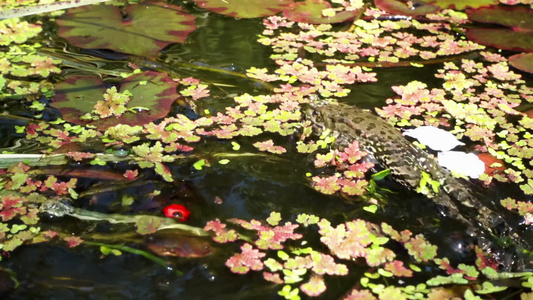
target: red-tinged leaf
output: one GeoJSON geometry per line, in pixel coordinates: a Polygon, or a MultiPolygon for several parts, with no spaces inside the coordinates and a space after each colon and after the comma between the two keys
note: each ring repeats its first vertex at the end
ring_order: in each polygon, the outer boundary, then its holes
{"type": "Polygon", "coordinates": [[[478,43],[502,49],[516,51],[524,51],[529,52],[533,51],[533,10],[529,8],[521,6],[497,6],[468,10],[467,13],[470,20],[485,23],[493,23],[509,27],[509,29],[479,28],[475,28],[468,30],[467,34],[468,38],[478,43]]]}
{"type": "Polygon", "coordinates": [[[277,273],[263,272],[263,278],[267,281],[269,281],[278,284],[282,284],[285,282],[280,278],[280,274],[277,273]]]}
{"type": "Polygon", "coordinates": [[[4,195],[0,196],[0,216],[4,222],[12,219],[18,215],[22,215],[26,213],[26,207],[23,207],[24,198],[20,198],[13,195],[7,194],[9,195],[4,195]]]}
{"type": "Polygon", "coordinates": [[[226,265],[230,268],[232,272],[239,274],[243,274],[247,273],[250,269],[256,271],[262,270],[265,264],[259,259],[263,257],[267,254],[261,252],[257,249],[253,249],[252,245],[245,243],[241,248],[242,253],[236,254],[231,257],[226,261],[226,265]]]}
{"type": "Polygon", "coordinates": [[[476,261],[476,265],[480,271],[486,268],[492,268],[493,270],[497,270],[498,268],[498,264],[495,260],[490,258],[489,254],[485,253],[482,249],[477,246],[475,246],[476,257],[477,257],[476,261]]]}
{"type": "Polygon", "coordinates": [[[322,221],[318,223],[320,230],[319,232],[322,236],[320,240],[328,247],[333,254],[342,259],[349,259],[363,257],[367,254],[367,248],[372,242],[372,235],[368,230],[365,221],[361,220],[354,220],[345,224],[341,224],[334,228],[332,228],[328,225],[324,224],[322,221]]]}
{"type": "Polygon", "coordinates": [[[284,249],[282,245],[285,241],[289,239],[296,240],[302,238],[302,234],[294,233],[294,230],[300,226],[297,224],[293,224],[290,222],[286,222],[284,226],[277,226],[273,228],[266,226],[261,226],[257,228],[259,236],[259,238],[256,242],[257,247],[260,249],[273,249],[277,250],[284,249]]]}
{"type": "Polygon", "coordinates": [[[312,297],[316,297],[323,293],[326,289],[326,285],[324,281],[322,276],[312,275],[308,282],[301,285],[300,286],[300,290],[307,295],[312,297]]]}
{"type": "Polygon", "coordinates": [[[286,152],[286,149],[280,146],[275,146],[272,140],[266,140],[268,141],[258,142],[254,143],[253,145],[260,151],[264,151],[276,154],[281,154],[286,152]]]}
{"type": "Polygon", "coordinates": [[[381,226],[383,233],[387,234],[393,239],[401,243],[406,243],[411,238],[412,234],[409,230],[405,230],[401,232],[399,232],[395,230],[391,226],[386,223],[382,223],[381,226]]]}
{"type": "Polygon", "coordinates": [[[339,178],[335,176],[323,177],[315,176],[312,178],[313,184],[313,188],[320,192],[324,194],[333,194],[341,189],[341,187],[339,183],[339,178]]]}
{"type": "Polygon", "coordinates": [[[51,239],[57,237],[59,235],[58,232],[50,230],[46,230],[48,231],[43,231],[42,233],[45,238],[51,239]]]}
{"type": "Polygon", "coordinates": [[[58,35],[66,39],[72,44],[80,48],[97,49],[109,49],[130,54],[146,57],[152,56],[171,43],[183,43],[189,33],[195,30],[194,17],[183,12],[178,6],[157,2],[143,2],[145,3],[125,6],[127,16],[125,20],[119,7],[104,5],[90,5],[68,10],[65,14],[56,20],[59,27],[58,35]]]}
{"type": "Polygon", "coordinates": [[[166,116],[170,109],[170,107],[176,98],[176,83],[169,77],[165,74],[149,71],[133,75],[127,78],[120,84],[120,92],[127,90],[134,94],[126,105],[129,108],[141,107],[146,109],[134,113],[129,110],[119,117],[112,117],[95,120],[96,121],[79,119],[86,114],[90,114],[94,109],[95,105],[103,96],[106,90],[106,84],[95,76],[90,76],[74,75],[65,77],[64,81],[56,84],[56,94],[51,105],[60,110],[65,120],[76,124],[88,125],[92,125],[102,130],[120,124],[124,124],[132,126],[146,124],[150,122],[166,116]]]}
{"type": "Polygon", "coordinates": [[[216,220],[208,221],[204,227],[204,230],[207,231],[213,231],[218,234],[220,232],[222,232],[226,230],[227,229],[225,229],[227,225],[219,221],[221,220],[217,219],[216,220]]]}
{"type": "Polygon", "coordinates": [[[69,152],[65,153],[65,155],[71,158],[75,161],[81,161],[84,159],[88,159],[93,158],[97,155],[96,154],[87,152],[81,152],[78,151],[74,152],[69,152]]]}
{"type": "Polygon", "coordinates": [[[533,53],[520,53],[522,54],[517,54],[510,57],[509,58],[509,64],[514,67],[522,71],[527,72],[531,74],[533,74],[533,53]]]}
{"type": "Polygon", "coordinates": [[[345,297],[344,300],[376,300],[379,298],[377,298],[373,295],[371,291],[367,290],[362,290],[360,291],[356,289],[352,289],[354,290],[351,290],[350,294],[345,297]]]}
{"type": "Polygon", "coordinates": [[[317,252],[314,252],[308,256],[311,258],[311,266],[309,266],[313,271],[315,273],[319,275],[325,275],[323,274],[334,275],[341,275],[343,276],[348,274],[348,270],[345,264],[337,264],[332,256],[330,255],[317,252]]]}
{"type": "Polygon", "coordinates": [[[84,242],[83,241],[80,237],[74,236],[70,237],[65,237],[63,240],[67,242],[68,246],[68,247],[72,248],[77,246],[84,242]]]}
{"type": "Polygon", "coordinates": [[[394,252],[389,249],[381,247],[373,247],[369,249],[368,249],[365,256],[366,261],[369,266],[378,266],[388,261],[392,261],[396,256],[394,252]]]}
{"type": "Polygon", "coordinates": [[[350,162],[348,163],[353,164],[359,160],[367,155],[368,154],[360,149],[360,145],[358,141],[355,141],[348,145],[350,146],[344,148],[342,152],[338,152],[339,157],[341,161],[346,162],[350,162]]]}
{"type": "Polygon", "coordinates": [[[422,262],[427,262],[431,260],[436,257],[437,253],[437,246],[432,245],[426,241],[423,235],[419,234],[413,238],[407,243],[405,244],[405,248],[407,249],[409,254],[414,257],[417,261],[422,262]]]}
{"type": "Polygon", "coordinates": [[[359,195],[363,195],[366,191],[366,186],[368,185],[368,181],[364,180],[349,180],[341,179],[337,182],[342,186],[342,192],[347,194],[348,195],[352,196],[359,195]]]}
{"type": "Polygon", "coordinates": [[[233,242],[237,240],[238,238],[238,233],[233,229],[231,229],[227,231],[225,230],[222,232],[217,233],[217,236],[213,237],[213,240],[219,243],[224,243],[233,242]]]}
{"type": "Polygon", "coordinates": [[[346,11],[338,12],[333,16],[329,17],[323,15],[323,10],[331,8],[331,4],[329,2],[322,0],[306,0],[302,2],[297,2],[290,5],[284,10],[283,15],[291,21],[309,23],[313,24],[334,23],[338,23],[343,22],[354,17],[357,13],[357,11],[346,11]]]}
{"type": "Polygon", "coordinates": [[[111,117],[95,120],[82,120],[81,117],[92,112],[97,101],[101,100],[106,90],[106,84],[96,76],[80,75],[74,75],[66,76],[64,81],[55,85],[56,93],[53,101],[51,105],[59,110],[66,121],[83,125],[92,125],[101,130],[104,130],[112,126],[123,124],[132,126],[146,124],[163,117],[167,115],[173,102],[176,100],[176,84],[168,75],[151,71],[147,71],[142,73],[133,75],[125,79],[120,86],[120,92],[127,90],[131,92],[133,95],[127,105],[128,108],[134,108],[138,107],[147,108],[135,113],[128,111],[123,114],[119,117],[111,117]]]}
{"type": "Polygon", "coordinates": [[[138,218],[135,224],[136,226],[136,232],[142,235],[145,235],[155,233],[161,225],[162,223],[161,219],[153,217],[147,217],[138,218]]]}
{"type": "Polygon", "coordinates": [[[38,216],[39,211],[40,213],[39,209],[35,208],[31,207],[33,208],[27,208],[27,213],[19,218],[22,220],[24,224],[29,225],[33,225],[37,224],[40,219],[38,216]]]}
{"type": "Polygon", "coordinates": [[[410,2],[395,0],[375,0],[374,2],[377,7],[387,12],[394,14],[412,16],[420,15],[424,15],[430,13],[434,13],[441,9],[437,6],[422,2],[423,1],[408,1],[410,2]]]}
{"type": "Polygon", "coordinates": [[[170,169],[163,164],[159,162],[155,162],[155,172],[163,177],[164,180],[168,182],[173,182],[173,178],[170,169]]]}
{"type": "Polygon", "coordinates": [[[392,273],[393,275],[401,277],[412,277],[413,273],[413,271],[404,267],[404,263],[402,261],[394,260],[394,261],[386,263],[384,269],[392,273]]]}
{"type": "Polygon", "coordinates": [[[199,85],[191,86],[184,90],[179,92],[184,96],[188,96],[193,98],[192,99],[196,101],[196,100],[210,96],[209,95],[209,90],[207,89],[207,85],[201,84],[199,85]]]}
{"type": "Polygon", "coordinates": [[[127,170],[123,175],[127,180],[131,181],[136,179],[138,175],[138,170],[127,170]]]}
{"type": "Polygon", "coordinates": [[[293,0],[234,0],[230,1],[220,0],[194,0],[199,7],[210,10],[217,13],[238,18],[255,18],[273,15],[282,11],[285,7],[293,2],[293,0]]]}
{"type": "Polygon", "coordinates": [[[237,240],[238,236],[237,232],[234,229],[228,230],[225,229],[226,225],[227,224],[221,223],[219,219],[217,219],[213,221],[208,221],[204,228],[204,230],[209,231],[214,231],[215,233],[215,237],[214,235],[213,240],[219,243],[223,243],[232,242],[236,240],[237,240]]]}

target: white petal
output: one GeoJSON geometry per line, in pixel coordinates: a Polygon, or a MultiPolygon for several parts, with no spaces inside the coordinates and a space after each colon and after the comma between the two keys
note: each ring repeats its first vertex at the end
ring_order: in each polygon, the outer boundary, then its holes
{"type": "Polygon", "coordinates": [[[480,175],[484,173],[485,169],[485,164],[476,155],[472,153],[468,153],[457,151],[448,151],[444,152],[438,152],[438,163],[442,166],[448,169],[461,174],[466,175],[472,178],[479,178],[480,175]]]}
{"type": "Polygon", "coordinates": [[[422,126],[417,128],[404,131],[404,135],[412,137],[416,139],[421,143],[429,147],[434,150],[439,151],[447,151],[464,144],[456,139],[454,135],[442,129],[436,127],[430,126],[422,126]]]}

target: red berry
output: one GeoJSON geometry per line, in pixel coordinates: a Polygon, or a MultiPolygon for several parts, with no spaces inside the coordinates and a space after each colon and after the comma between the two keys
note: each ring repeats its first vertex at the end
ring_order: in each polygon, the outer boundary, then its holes
{"type": "Polygon", "coordinates": [[[182,221],[186,221],[189,217],[191,213],[185,206],[178,204],[171,204],[164,208],[163,211],[166,217],[173,218],[182,221]]]}

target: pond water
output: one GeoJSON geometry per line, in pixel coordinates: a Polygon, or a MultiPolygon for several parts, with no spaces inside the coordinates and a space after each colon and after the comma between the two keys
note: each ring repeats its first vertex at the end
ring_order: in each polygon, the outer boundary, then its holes
{"type": "MultiPolygon", "coordinates": [[[[408,190],[388,177],[378,182],[381,205],[374,214],[366,210],[370,199],[356,196],[326,195],[314,190],[307,174],[313,166],[313,156],[295,152],[297,135],[284,137],[271,135],[275,142],[289,150],[285,155],[259,154],[243,136],[232,140],[205,139],[194,151],[204,158],[213,160],[212,164],[199,170],[193,165],[198,159],[186,159],[167,164],[175,181],[168,183],[150,169],[144,169],[135,184],[103,179],[99,176],[78,179],[77,190],[80,196],[73,206],[102,213],[127,215],[142,214],[162,216],[162,209],[170,203],[184,204],[192,213],[187,225],[203,228],[209,220],[228,220],[233,218],[264,220],[273,212],[280,212],[283,220],[293,222],[301,213],[312,214],[336,224],[359,218],[377,224],[386,222],[399,231],[406,229],[416,234],[422,233],[428,241],[438,247],[438,257],[448,257],[454,266],[460,263],[473,264],[476,258],[464,224],[454,218],[440,216],[438,207],[424,196],[408,190]],[[227,156],[231,151],[231,141],[239,142],[243,148],[240,153],[257,153],[250,156],[243,155],[227,156]],[[125,206],[120,203],[125,196],[133,197],[133,204],[125,206]],[[215,163],[217,156],[231,159],[227,165],[215,163]],[[155,190],[162,191],[159,195],[151,195],[155,190]]],[[[104,255],[98,246],[83,244],[69,249],[62,240],[21,246],[2,259],[1,267],[13,271],[20,285],[15,289],[7,289],[1,299],[280,299],[278,292],[282,286],[265,281],[261,272],[251,272],[245,275],[233,274],[225,264],[227,259],[239,250],[242,243],[221,244],[212,242],[213,254],[203,257],[163,257],[167,265],[163,266],[138,254],[122,251],[122,255],[104,255]]],[[[269,92],[253,81],[194,67],[201,66],[241,73],[250,68],[275,68],[276,64],[269,57],[272,53],[270,48],[257,43],[257,37],[264,30],[261,19],[238,19],[207,12],[188,2],[174,1],[196,17],[197,29],[188,36],[186,43],[170,45],[163,50],[160,61],[182,77],[192,76],[208,83],[217,83],[210,86],[211,96],[197,103],[197,110],[223,111],[225,107],[234,105],[233,97],[244,93],[257,94],[269,92]]],[[[377,69],[377,83],[360,83],[349,87],[352,91],[342,102],[370,109],[384,106],[386,99],[396,95],[389,87],[417,80],[436,86],[443,84],[432,76],[442,64],[422,68],[406,67],[377,69]]],[[[70,216],[60,217],[43,216],[39,225],[42,230],[54,230],[111,245],[120,245],[147,251],[149,241],[139,236],[121,237],[135,231],[134,225],[80,220],[70,216]],[[98,234],[99,239],[90,239],[98,234]]],[[[128,61],[124,59],[113,59],[108,51],[79,49],[68,45],[55,35],[55,24],[47,24],[44,42],[48,52],[66,60],[97,63],[101,72],[126,70],[128,61]]],[[[365,272],[375,272],[376,268],[359,259],[342,261],[350,268],[349,276],[325,276],[327,290],[317,299],[335,299],[343,297],[352,287],[361,287],[360,279],[365,272]]],[[[499,183],[486,187],[477,181],[472,183],[485,204],[503,215],[511,226],[520,227],[521,218],[497,205],[501,198],[522,194],[516,185],[499,183]]],[[[43,146],[26,141],[23,134],[15,133],[12,119],[1,123],[0,139],[4,150],[10,149],[18,153],[36,153],[43,146]]],[[[384,278],[382,283],[395,286],[416,285],[442,273],[436,265],[420,264],[424,271],[411,278],[384,278]]],[[[118,161],[103,167],[74,164],[58,168],[122,174],[132,166],[118,161]]],[[[301,229],[309,246],[326,253],[328,249],[320,243],[316,225],[301,229]]],[[[199,117],[190,108],[174,104],[171,112],[184,114],[193,120],[199,117]]],[[[66,74],[79,74],[85,71],[64,66],[63,74],[53,77],[58,82],[66,74]]],[[[399,245],[392,245],[397,256],[409,261],[407,251],[399,245]]],[[[521,233],[523,240],[533,241],[533,231],[525,229],[521,233]]],[[[31,117],[22,106],[20,114],[14,107],[10,111],[14,116],[31,117]]],[[[298,241],[288,241],[286,250],[304,246],[298,241]]],[[[52,119],[60,113],[50,108],[44,116],[52,119]]],[[[504,292],[511,296],[517,289],[504,292]]],[[[68,181],[68,176],[58,177],[68,181]]]]}

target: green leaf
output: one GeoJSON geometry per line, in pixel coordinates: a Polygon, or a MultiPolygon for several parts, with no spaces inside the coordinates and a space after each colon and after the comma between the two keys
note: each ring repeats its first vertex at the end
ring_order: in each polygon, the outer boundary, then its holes
{"type": "Polygon", "coordinates": [[[383,179],[391,173],[390,169],[386,169],[384,170],[379,172],[371,175],[371,178],[374,180],[381,180],[383,179]]]}
{"type": "Polygon", "coordinates": [[[240,150],[240,146],[241,147],[237,142],[232,142],[234,141],[231,142],[232,148],[232,149],[236,151],[240,150]]]}
{"type": "Polygon", "coordinates": [[[112,254],[116,256],[118,256],[122,255],[122,252],[119,250],[107,247],[108,246],[101,246],[100,249],[101,253],[107,256],[107,255],[112,254]]]}
{"type": "Polygon", "coordinates": [[[193,164],[193,168],[197,170],[202,170],[203,166],[205,166],[205,162],[206,163],[205,159],[202,159],[198,161],[193,164]]]}
{"type": "Polygon", "coordinates": [[[225,165],[229,163],[231,161],[228,159],[222,159],[217,162],[220,164],[225,165]]]}

